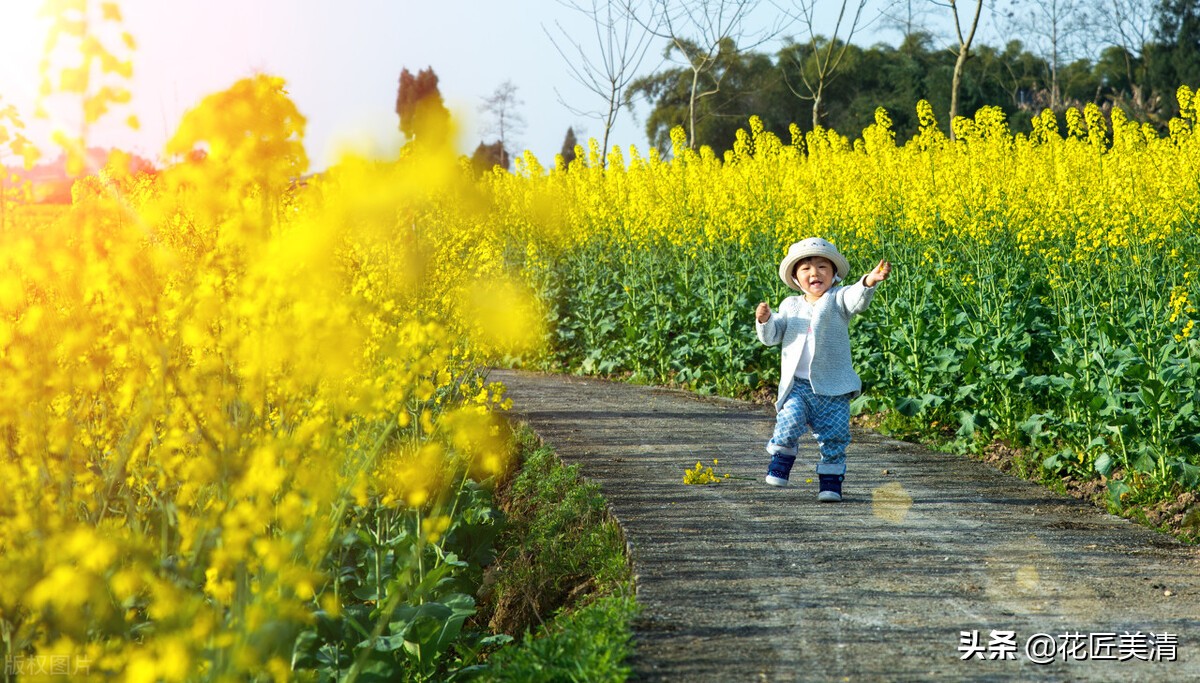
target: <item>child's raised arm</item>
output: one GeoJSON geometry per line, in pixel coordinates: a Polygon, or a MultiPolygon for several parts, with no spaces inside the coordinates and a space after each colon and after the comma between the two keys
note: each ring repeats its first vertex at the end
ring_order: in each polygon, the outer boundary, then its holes
{"type": "Polygon", "coordinates": [[[891,263],[885,260],[881,260],[878,264],[866,277],[864,283],[868,287],[873,287],[879,283],[887,280],[890,275],[891,269],[891,263]]]}
{"type": "Polygon", "coordinates": [[[766,345],[773,346],[782,342],[784,329],[783,318],[772,315],[771,307],[765,302],[760,302],[756,309],[756,334],[760,341],[766,345]]]}

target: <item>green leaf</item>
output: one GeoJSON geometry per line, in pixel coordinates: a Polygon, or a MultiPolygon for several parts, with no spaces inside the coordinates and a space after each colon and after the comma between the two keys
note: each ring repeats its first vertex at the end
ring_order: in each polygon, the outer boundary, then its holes
{"type": "Polygon", "coordinates": [[[1056,472],[1062,464],[1060,457],[1062,451],[1052,454],[1043,459],[1042,466],[1045,470],[1052,472],[1056,472]]]}
{"type": "Polygon", "coordinates": [[[957,434],[964,437],[969,437],[973,436],[977,428],[977,414],[966,411],[959,411],[958,416],[960,427],[957,434]]]}
{"type": "Polygon", "coordinates": [[[1146,451],[1141,451],[1130,465],[1136,471],[1144,473],[1153,473],[1157,468],[1157,463],[1156,458],[1146,451]]]}
{"type": "Polygon", "coordinates": [[[514,638],[510,635],[502,633],[487,636],[482,638],[478,641],[478,645],[483,647],[500,646],[506,645],[514,641],[514,638]]]}
{"type": "Polygon", "coordinates": [[[1121,497],[1126,494],[1132,492],[1132,488],[1123,480],[1111,480],[1107,486],[1109,502],[1118,508],[1124,507],[1121,497]]]}
{"type": "Polygon", "coordinates": [[[972,348],[969,352],[960,367],[960,371],[963,375],[967,375],[979,367],[978,357],[975,351],[972,348]]]}
{"type": "Polygon", "coordinates": [[[463,594],[451,594],[442,602],[427,602],[417,606],[407,605],[397,609],[389,626],[392,636],[380,640],[375,648],[396,649],[396,645],[402,645],[403,651],[421,663],[428,664],[447,651],[459,634],[466,619],[475,613],[475,599],[463,594]]]}
{"type": "Polygon", "coordinates": [[[293,645],[292,664],[294,668],[315,669],[319,664],[318,655],[322,641],[314,630],[308,629],[298,635],[293,645]]]}
{"type": "Polygon", "coordinates": [[[865,393],[863,393],[851,400],[850,405],[850,410],[852,415],[857,415],[866,412],[875,412],[881,408],[879,398],[865,393]]]}
{"type": "Polygon", "coordinates": [[[978,384],[968,384],[966,385],[962,385],[956,389],[954,399],[957,402],[965,399],[974,395],[978,387],[978,384]]]}
{"type": "Polygon", "coordinates": [[[1106,452],[1100,455],[1096,460],[1094,464],[1095,471],[1104,476],[1108,476],[1114,464],[1112,457],[1106,452]]]}
{"type": "Polygon", "coordinates": [[[914,417],[921,412],[923,405],[919,399],[911,398],[902,398],[897,401],[895,405],[896,410],[906,417],[914,417]]]}
{"type": "Polygon", "coordinates": [[[369,638],[370,634],[369,629],[364,626],[363,623],[369,624],[372,622],[371,617],[372,608],[365,605],[348,605],[344,608],[342,617],[345,625],[349,626],[351,631],[358,634],[362,638],[369,638]]]}
{"type": "Polygon", "coordinates": [[[1193,465],[1182,459],[1175,459],[1170,466],[1171,471],[1177,482],[1185,488],[1193,490],[1200,487],[1200,466],[1193,465]]]}
{"type": "Polygon", "coordinates": [[[381,683],[403,679],[405,671],[403,663],[392,651],[378,646],[367,651],[361,658],[362,665],[359,669],[359,677],[355,680],[381,683]]]}
{"type": "Polygon", "coordinates": [[[934,394],[927,393],[922,395],[921,402],[923,407],[932,407],[936,408],[942,405],[946,397],[934,394]]]}
{"type": "Polygon", "coordinates": [[[1018,425],[1018,428],[1033,440],[1043,435],[1048,416],[1040,413],[1034,414],[1018,425]]]}
{"type": "Polygon", "coordinates": [[[941,373],[954,372],[958,371],[959,364],[957,356],[953,349],[943,348],[934,356],[934,368],[941,373]]]}

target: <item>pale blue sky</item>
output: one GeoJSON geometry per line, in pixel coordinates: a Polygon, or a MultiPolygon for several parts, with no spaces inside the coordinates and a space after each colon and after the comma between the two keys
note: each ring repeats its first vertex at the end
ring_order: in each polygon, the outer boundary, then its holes
{"type": "MultiPolygon", "coordinates": [[[[240,78],[262,72],[285,77],[291,97],[308,120],[306,145],[315,171],[328,165],[346,144],[387,157],[402,143],[393,107],[400,70],[433,67],[440,80],[440,91],[460,122],[462,151],[469,153],[481,141],[479,103],[505,80],[512,80],[523,103],[518,110],[528,124],[518,140],[549,166],[570,125],[581,136],[602,134],[601,123],[571,113],[559,103],[556,89],[573,102],[594,98],[573,81],[543,27],[557,34],[556,19],[579,36],[586,48],[590,24],[555,0],[438,0],[122,0],[123,25],[139,43],[134,56],[133,107],[143,126],[134,133],[115,125],[94,128],[89,143],[95,146],[120,146],[155,160],[182,114],[205,95],[225,88],[240,78]]],[[[69,119],[57,110],[51,123],[33,120],[33,110],[45,23],[36,19],[37,0],[0,0],[0,102],[16,104],[37,140],[46,140],[46,128],[69,119]]],[[[622,113],[611,143],[646,149],[643,121],[648,108],[642,102],[634,114],[622,113]]],[[[879,24],[855,43],[895,42],[897,34],[879,24]]],[[[663,46],[660,40],[642,65],[645,72],[658,66],[663,46]]],[[[768,22],[777,10],[765,1],[756,20],[768,22]]],[[[835,10],[838,3],[822,3],[835,10]]]]}

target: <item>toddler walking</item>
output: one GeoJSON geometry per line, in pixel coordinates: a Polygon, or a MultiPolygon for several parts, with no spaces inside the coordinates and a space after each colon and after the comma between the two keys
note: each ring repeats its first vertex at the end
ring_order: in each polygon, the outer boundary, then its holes
{"type": "Polygon", "coordinates": [[[794,462],[800,437],[810,429],[819,446],[820,458],[816,468],[819,480],[819,502],[837,502],[842,499],[841,490],[846,469],[845,451],[850,442],[849,401],[861,392],[861,381],[852,367],[848,326],[850,318],[866,309],[874,295],[876,285],[890,277],[891,264],[884,260],[851,286],[838,285],[848,275],[849,263],[833,244],[821,238],[809,238],[791,245],[779,268],[779,276],[788,287],[804,295],[785,298],[774,313],[766,302],[758,304],[756,312],[756,334],[764,345],[783,344],[775,433],[765,448],[772,458],[765,481],[774,486],[786,486],[794,462]]]}

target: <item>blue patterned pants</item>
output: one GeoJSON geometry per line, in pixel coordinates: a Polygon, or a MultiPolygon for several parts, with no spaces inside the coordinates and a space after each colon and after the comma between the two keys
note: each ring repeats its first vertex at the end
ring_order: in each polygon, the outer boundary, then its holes
{"type": "Polygon", "coordinates": [[[777,416],[774,435],[765,448],[771,455],[796,456],[800,439],[810,428],[819,446],[821,457],[816,469],[817,474],[845,475],[845,451],[850,442],[849,417],[849,399],[848,395],[836,396],[824,396],[815,394],[809,381],[796,379],[792,388],[777,416]]]}

